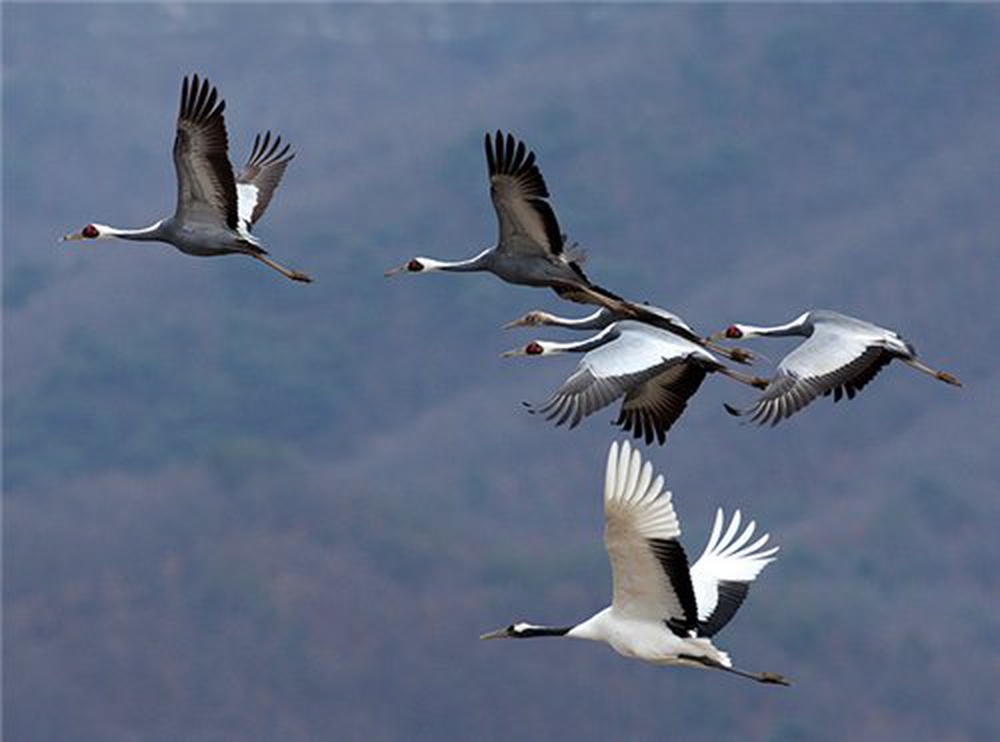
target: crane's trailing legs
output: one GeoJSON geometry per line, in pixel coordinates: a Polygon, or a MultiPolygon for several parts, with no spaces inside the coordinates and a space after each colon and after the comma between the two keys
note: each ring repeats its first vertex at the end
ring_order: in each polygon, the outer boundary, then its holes
{"type": "Polygon", "coordinates": [[[680,655],[680,658],[701,664],[708,668],[723,670],[732,674],[766,684],[773,684],[787,686],[791,685],[790,681],[780,674],[771,672],[750,672],[726,666],[710,658],[701,656],[680,655]]]}
{"type": "Polygon", "coordinates": [[[928,366],[915,358],[900,358],[904,362],[917,370],[927,374],[941,381],[953,386],[962,387],[961,382],[954,376],[946,372],[936,370],[928,366]]]}
{"type": "Polygon", "coordinates": [[[760,389],[766,389],[770,380],[760,377],[747,375],[726,367],[719,367],[718,372],[734,380],[754,387],[760,389]]]}
{"type": "Polygon", "coordinates": [[[287,278],[294,281],[306,283],[310,283],[314,280],[307,274],[287,268],[277,263],[262,255],[255,253],[247,253],[252,257],[268,267],[280,273],[287,278]]]}

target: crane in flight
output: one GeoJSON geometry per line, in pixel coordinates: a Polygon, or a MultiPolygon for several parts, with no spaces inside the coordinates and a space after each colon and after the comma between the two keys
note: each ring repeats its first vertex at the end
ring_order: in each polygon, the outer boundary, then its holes
{"type": "Polygon", "coordinates": [[[481,639],[563,636],[607,643],[619,654],[654,664],[717,669],[763,683],[789,685],[789,681],[777,673],[745,671],[734,667],[727,653],[715,647],[711,639],[730,622],[746,597],[751,583],[776,554],[778,547],[764,548],[769,538],[766,533],[751,543],[756,526],[752,520],[741,532],[741,513],[737,510],[728,524],[720,508],[707,544],[700,558],[691,567],[679,539],[681,529],[662,475],[653,476],[652,465],[626,442],[612,443],[607,460],[604,491],[605,543],[612,569],[613,591],[612,605],[579,624],[558,627],[519,622],[482,635],[481,639]]]}
{"type": "Polygon", "coordinates": [[[581,268],[582,252],[567,242],[548,199],[550,194],[532,151],[510,133],[505,136],[498,130],[494,140],[488,132],[485,136],[485,149],[491,198],[497,215],[499,230],[497,244],[466,260],[446,261],[425,257],[415,257],[398,267],[385,272],[386,278],[400,273],[463,272],[489,272],[511,284],[551,288],[562,298],[581,303],[603,306],[626,315],[634,314],[631,303],[592,283],[581,268]]]}
{"type": "Polygon", "coordinates": [[[685,410],[689,399],[695,394],[708,374],[717,372],[740,382],[763,388],[768,384],[766,380],[736,372],[722,364],[704,347],[677,334],[634,320],[605,321],[613,318],[602,309],[589,318],[568,321],[548,314],[545,323],[580,329],[604,327],[599,333],[582,341],[563,343],[535,340],[520,348],[504,353],[502,357],[525,356],[548,356],[564,353],[585,353],[576,370],[546,402],[540,405],[525,404],[530,412],[540,414],[558,426],[568,422],[572,430],[586,417],[624,397],[618,417],[613,424],[650,444],[655,440],[662,445],[668,431],[685,410]]]}
{"type": "Polygon", "coordinates": [[[281,148],[281,137],[257,134],[248,160],[239,174],[234,172],[228,156],[228,140],[224,117],[225,104],[209,81],[194,75],[183,80],[173,151],[177,182],[177,202],[174,214],[141,229],[123,229],[90,222],[78,232],[63,236],[64,241],[116,238],[137,241],[166,242],[187,255],[203,257],[236,254],[247,255],[293,281],[312,282],[308,275],[285,267],[270,259],[264,245],[252,233],[252,228],[264,213],[294,153],[290,153],[288,144],[281,148]]]}
{"type": "Polygon", "coordinates": [[[727,404],[725,409],[735,416],[747,416],[750,421],[763,425],[768,423],[772,426],[796,413],[819,396],[833,395],[835,403],[845,395],[851,399],[894,359],[898,360],[949,385],[961,386],[959,380],[951,374],[931,368],[918,359],[914,346],[893,331],[866,321],[828,310],[813,310],[804,313],[789,323],[770,327],[735,324],[716,334],[712,338],[745,339],[758,337],[799,336],[807,338],[779,362],[775,375],[770,379],[761,396],[750,408],[741,410],[727,404]]]}

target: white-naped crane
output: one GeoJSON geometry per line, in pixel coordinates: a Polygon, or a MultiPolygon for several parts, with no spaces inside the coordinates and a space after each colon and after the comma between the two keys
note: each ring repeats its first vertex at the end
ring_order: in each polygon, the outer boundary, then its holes
{"type": "Polygon", "coordinates": [[[753,357],[751,353],[741,348],[729,348],[717,345],[712,338],[701,337],[679,316],[670,311],[647,303],[637,304],[627,302],[629,311],[626,313],[602,307],[591,314],[581,318],[567,318],[539,310],[530,311],[521,317],[503,325],[503,329],[512,329],[521,327],[552,326],[575,330],[602,330],[618,320],[633,319],[667,331],[691,342],[725,356],[737,363],[749,363],[753,357]]]}
{"type": "Polygon", "coordinates": [[[491,198],[500,224],[497,244],[468,259],[450,262],[424,257],[415,257],[399,267],[386,271],[386,278],[400,273],[461,272],[489,272],[511,284],[551,288],[562,298],[577,302],[608,307],[630,315],[629,303],[590,282],[581,267],[582,251],[568,244],[549,202],[549,192],[532,151],[510,133],[505,136],[498,130],[494,140],[488,132],[484,137],[491,198]]]}
{"type": "Polygon", "coordinates": [[[893,331],[862,320],[829,310],[813,310],[804,313],[789,323],[770,327],[735,324],[716,334],[712,338],[747,339],[758,337],[801,336],[807,339],[779,362],[776,372],[755,404],[748,409],[740,410],[726,404],[727,411],[736,416],[747,416],[753,423],[774,425],[799,411],[819,396],[833,395],[835,403],[845,395],[851,399],[894,359],[898,360],[947,384],[961,386],[959,380],[951,374],[931,368],[917,358],[914,346],[893,331]]]}
{"type": "MultiPolygon", "coordinates": [[[[696,393],[707,374],[717,372],[741,382],[764,388],[768,381],[739,373],[723,365],[705,348],[676,334],[633,320],[620,320],[609,324],[596,335],[578,342],[533,341],[520,348],[504,353],[502,357],[553,355],[563,353],[585,353],[573,375],[569,377],[547,402],[540,405],[526,404],[530,412],[540,414],[558,426],[568,422],[571,429],[577,426],[584,418],[624,397],[619,415],[614,424],[651,444],[655,440],[663,445],[667,432],[685,410],[689,399],[696,393]]],[[[605,319],[593,317],[593,322],[599,323],[605,319]]]]}
{"type": "Polygon", "coordinates": [[[485,639],[561,636],[605,642],[621,655],[655,664],[718,669],[764,683],[790,685],[787,679],[777,673],[749,672],[734,668],[728,655],[713,644],[712,638],[732,619],[746,597],[750,585],[764,567],[775,558],[778,547],[764,548],[769,537],[766,533],[751,543],[756,524],[752,521],[741,531],[741,513],[737,510],[727,525],[722,510],[718,510],[707,546],[692,567],[679,540],[681,529],[662,475],[653,476],[653,468],[627,441],[610,445],[604,486],[605,544],[613,571],[613,604],[582,623],[563,627],[542,626],[520,622],[480,636],[485,639]]]}
{"type": "Polygon", "coordinates": [[[225,104],[209,81],[194,75],[183,80],[173,153],[178,189],[175,213],[143,229],[122,229],[95,223],[88,224],[79,232],[67,235],[62,240],[116,238],[138,241],[154,241],[169,243],[185,254],[203,257],[236,254],[247,255],[294,281],[311,282],[309,275],[286,268],[268,258],[266,248],[250,231],[262,216],[294,155],[277,135],[272,139],[270,132],[256,135],[251,153],[244,167],[238,174],[234,172],[228,156],[228,140],[224,117],[225,104]]]}

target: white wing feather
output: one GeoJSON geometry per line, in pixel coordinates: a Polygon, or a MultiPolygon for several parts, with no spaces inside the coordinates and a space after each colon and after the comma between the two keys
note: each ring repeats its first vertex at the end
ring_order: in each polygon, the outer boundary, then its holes
{"type": "Polygon", "coordinates": [[[671,503],[671,492],[663,489],[664,480],[661,474],[654,477],[651,463],[643,463],[640,453],[627,442],[612,444],[607,461],[604,498],[606,524],[604,538],[613,574],[613,609],[619,613],[656,620],[684,619],[683,609],[662,567],[648,543],[648,539],[676,540],[681,532],[678,520],[671,503]]]}
{"type": "Polygon", "coordinates": [[[752,582],[766,565],[774,560],[778,547],[763,549],[770,537],[766,533],[747,546],[754,533],[756,525],[752,520],[740,534],[741,514],[737,509],[723,536],[722,532],[725,521],[723,510],[718,508],[712,531],[704,551],[690,571],[698,610],[698,619],[704,621],[712,614],[718,604],[719,594],[719,583],[724,581],[748,583],[752,582]]]}

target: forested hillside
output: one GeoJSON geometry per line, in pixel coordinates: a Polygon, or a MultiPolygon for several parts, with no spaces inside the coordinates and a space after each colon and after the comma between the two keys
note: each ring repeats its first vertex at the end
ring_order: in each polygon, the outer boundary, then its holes
{"type": "MultiPolygon", "coordinates": [[[[4,731],[10,740],[618,739],[947,740],[998,738],[1000,513],[996,350],[1000,269],[1000,9],[993,6],[321,5],[4,5],[3,10],[4,731]],[[742,507],[782,548],[718,643],[742,666],[791,676],[791,689],[764,687],[715,673],[650,667],[578,641],[478,642],[478,634],[519,619],[560,625],[587,617],[609,599],[600,492],[613,413],[599,413],[571,433],[524,413],[521,401],[542,401],[574,368],[574,358],[501,360],[499,352],[558,331],[506,333],[499,326],[533,308],[576,312],[549,292],[509,286],[487,275],[385,277],[383,271],[417,254],[460,259],[492,244],[497,234],[481,150],[484,131],[511,130],[535,150],[563,228],[589,251],[587,271],[599,285],[673,309],[706,335],[735,321],[778,325],[813,307],[835,308],[899,330],[927,360],[964,380],[957,391],[894,363],[852,402],[821,400],[774,430],[739,425],[721,403],[749,404],[752,392],[723,378],[709,378],[663,447],[647,451],[672,488],[689,555],[700,554],[716,507],[742,507]],[[244,258],[191,259],[162,244],[56,242],[89,222],[141,227],[173,211],[176,187],[170,152],[182,76],[206,74],[226,97],[231,159],[242,163],[258,130],[278,129],[298,153],[257,232],[280,261],[313,274],[315,285],[296,285],[244,258]]],[[[792,343],[760,340],[751,347],[777,361],[792,343]]]]}

